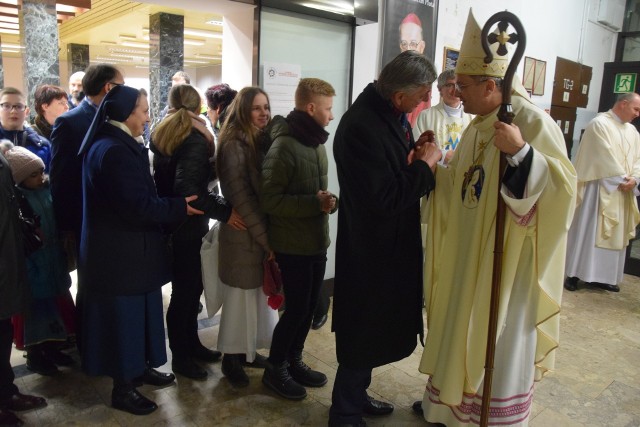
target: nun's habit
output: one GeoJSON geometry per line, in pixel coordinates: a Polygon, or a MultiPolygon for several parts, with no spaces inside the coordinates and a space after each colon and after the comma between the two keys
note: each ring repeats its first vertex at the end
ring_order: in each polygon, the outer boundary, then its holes
{"type": "Polygon", "coordinates": [[[79,276],[83,284],[81,333],[83,369],[90,375],[108,375],[118,382],[126,382],[141,375],[147,366],[156,367],[166,363],[166,357],[161,286],[170,281],[168,251],[161,229],[161,224],[182,222],[186,217],[186,203],[184,198],[158,198],[150,172],[147,149],[136,141],[123,123],[134,111],[139,92],[131,87],[117,86],[108,93],[101,104],[79,152],[83,157],[83,218],[79,265],[79,276]]]}

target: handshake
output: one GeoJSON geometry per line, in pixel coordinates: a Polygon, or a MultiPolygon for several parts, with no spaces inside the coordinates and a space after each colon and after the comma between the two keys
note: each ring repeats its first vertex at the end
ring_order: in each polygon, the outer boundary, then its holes
{"type": "Polygon", "coordinates": [[[415,148],[411,150],[407,158],[408,164],[410,164],[417,160],[421,160],[428,164],[432,171],[435,171],[436,164],[439,162],[442,157],[442,153],[436,142],[434,131],[428,130],[421,134],[415,144],[415,148]]]}

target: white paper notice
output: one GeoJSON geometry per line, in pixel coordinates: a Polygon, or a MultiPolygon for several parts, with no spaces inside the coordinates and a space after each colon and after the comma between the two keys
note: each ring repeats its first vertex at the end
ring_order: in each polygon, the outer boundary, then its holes
{"type": "Polygon", "coordinates": [[[293,64],[271,63],[265,62],[263,66],[263,78],[264,86],[263,88],[269,97],[272,117],[276,115],[281,115],[285,116],[292,111],[295,105],[295,91],[301,76],[301,66],[298,64],[293,64]]]}

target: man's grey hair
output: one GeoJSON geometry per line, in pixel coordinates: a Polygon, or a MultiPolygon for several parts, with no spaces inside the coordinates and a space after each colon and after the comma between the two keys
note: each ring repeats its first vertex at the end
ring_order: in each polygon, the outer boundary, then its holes
{"type": "Polygon", "coordinates": [[[438,79],[437,86],[438,90],[442,89],[449,79],[450,80],[455,80],[456,78],[455,69],[448,69],[444,71],[439,75],[437,81],[438,79]]]}
{"type": "Polygon", "coordinates": [[[630,92],[628,93],[624,93],[617,96],[616,102],[621,102],[623,101],[632,102],[636,96],[638,96],[639,95],[634,92],[630,92]]]}
{"type": "Polygon", "coordinates": [[[436,79],[437,73],[432,62],[423,55],[413,51],[405,51],[400,54],[385,66],[379,76],[377,83],[377,89],[380,95],[385,99],[391,99],[392,95],[397,92],[406,92],[411,91],[425,85],[431,85],[436,79]]]}

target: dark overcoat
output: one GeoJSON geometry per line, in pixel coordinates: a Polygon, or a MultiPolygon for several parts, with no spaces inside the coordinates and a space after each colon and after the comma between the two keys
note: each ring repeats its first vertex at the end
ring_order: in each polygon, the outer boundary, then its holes
{"type": "Polygon", "coordinates": [[[0,153],[0,291],[0,319],[7,319],[15,314],[22,313],[27,304],[28,292],[26,261],[22,238],[22,233],[19,215],[18,201],[16,197],[14,184],[9,166],[4,157],[0,153]]]}
{"type": "Polygon", "coordinates": [[[96,113],[96,107],[91,104],[89,100],[85,98],[77,107],[66,112],[57,118],[54,124],[51,137],[52,158],[50,168],[50,176],[51,190],[54,210],[59,231],[74,232],[79,243],[79,233],[81,229],[82,217],[82,159],[78,154],[79,149],[96,113]]]}
{"type": "Polygon", "coordinates": [[[170,280],[170,265],[169,253],[161,227],[162,224],[179,223],[186,219],[186,203],[184,198],[159,198],[149,171],[148,151],[124,131],[106,122],[101,128],[83,161],[83,226],[81,235],[79,277],[86,286],[86,290],[94,294],[121,296],[142,294],[159,288],[170,280]]]}
{"type": "Polygon", "coordinates": [[[407,160],[413,140],[409,130],[409,142],[397,116],[371,83],[342,117],[334,138],[334,152],[340,189],[341,204],[338,219],[333,317],[338,362],[350,368],[371,368],[399,360],[410,355],[415,348],[418,335],[423,333],[422,316],[422,251],[420,225],[420,198],[435,187],[434,177],[426,162],[416,161],[409,165],[407,160]]]}

